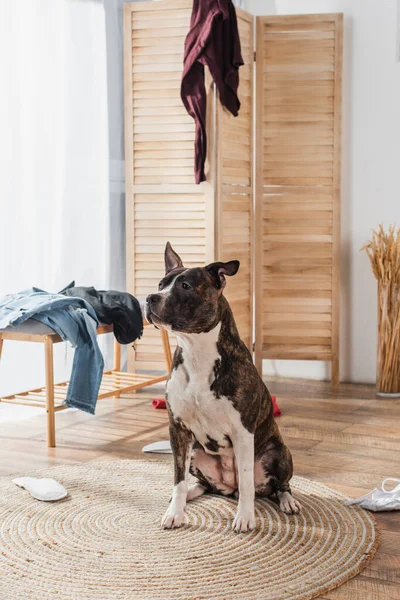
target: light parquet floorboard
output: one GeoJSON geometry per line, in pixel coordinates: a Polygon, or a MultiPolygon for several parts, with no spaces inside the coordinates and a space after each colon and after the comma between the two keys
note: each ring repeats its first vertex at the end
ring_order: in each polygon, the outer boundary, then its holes
{"type": "MultiPolygon", "coordinates": [[[[268,385],[277,398],[283,413],[278,422],[286,442],[293,454],[296,474],[318,480],[349,495],[358,496],[379,485],[384,477],[400,477],[400,400],[377,400],[373,386],[343,384],[335,394],[328,383],[299,380],[270,379],[268,385]]],[[[152,392],[148,390],[117,399],[106,399],[99,402],[95,416],[72,410],[61,411],[56,416],[57,448],[48,449],[45,443],[45,413],[29,418],[29,407],[26,420],[12,422],[12,412],[16,407],[0,404],[0,476],[7,476],[13,473],[23,474],[34,469],[43,469],[53,465],[100,460],[131,459],[144,458],[141,449],[144,444],[168,438],[167,411],[156,411],[151,406],[151,397],[163,395],[159,388],[152,392]]],[[[383,513],[376,516],[381,534],[381,546],[376,556],[363,573],[338,589],[324,595],[324,600],[400,600],[400,513],[383,513]]]]}

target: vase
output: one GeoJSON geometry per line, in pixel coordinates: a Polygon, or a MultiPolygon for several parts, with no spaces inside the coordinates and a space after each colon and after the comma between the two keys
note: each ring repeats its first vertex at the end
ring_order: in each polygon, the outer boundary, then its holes
{"type": "Polygon", "coordinates": [[[377,361],[377,395],[387,397],[400,397],[400,285],[396,283],[387,283],[379,282],[378,287],[378,338],[377,361]]]}

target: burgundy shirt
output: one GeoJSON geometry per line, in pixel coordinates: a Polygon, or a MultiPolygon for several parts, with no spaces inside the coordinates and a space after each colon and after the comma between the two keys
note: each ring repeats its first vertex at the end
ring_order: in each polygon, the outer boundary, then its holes
{"type": "Polygon", "coordinates": [[[244,64],[241,54],[241,49],[235,9],[231,0],[193,0],[190,29],[185,41],[184,64],[181,86],[181,97],[187,112],[195,119],[195,182],[199,183],[206,180],[204,169],[207,148],[206,129],[206,98],[204,64],[208,67],[218,90],[220,101],[234,116],[238,115],[240,104],[237,94],[239,82],[239,67],[244,64]]]}

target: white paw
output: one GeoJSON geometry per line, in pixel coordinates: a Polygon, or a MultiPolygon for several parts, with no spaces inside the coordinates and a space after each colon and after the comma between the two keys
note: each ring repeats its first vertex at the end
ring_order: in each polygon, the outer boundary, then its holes
{"type": "Polygon", "coordinates": [[[232,529],[237,532],[246,532],[251,530],[256,527],[256,522],[254,513],[254,509],[242,509],[238,508],[237,512],[232,525],[232,529]]]}
{"type": "Polygon", "coordinates": [[[293,497],[289,492],[284,492],[279,495],[280,509],[287,514],[295,514],[299,512],[302,508],[301,504],[295,499],[293,497]]]}
{"type": "Polygon", "coordinates": [[[172,506],[170,506],[163,517],[161,523],[161,528],[166,529],[178,528],[182,526],[184,522],[184,511],[177,510],[172,506]]]}

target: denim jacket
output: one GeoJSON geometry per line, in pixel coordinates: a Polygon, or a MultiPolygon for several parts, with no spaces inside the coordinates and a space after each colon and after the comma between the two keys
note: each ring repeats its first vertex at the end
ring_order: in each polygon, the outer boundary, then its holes
{"type": "Polygon", "coordinates": [[[19,293],[6,296],[0,300],[0,330],[16,326],[31,318],[45,324],[59,334],[62,339],[70,342],[75,349],[72,371],[67,392],[66,405],[94,414],[104,366],[104,360],[98,345],[96,332],[98,321],[95,311],[84,299],[49,293],[37,288],[31,288],[19,293]]]}

